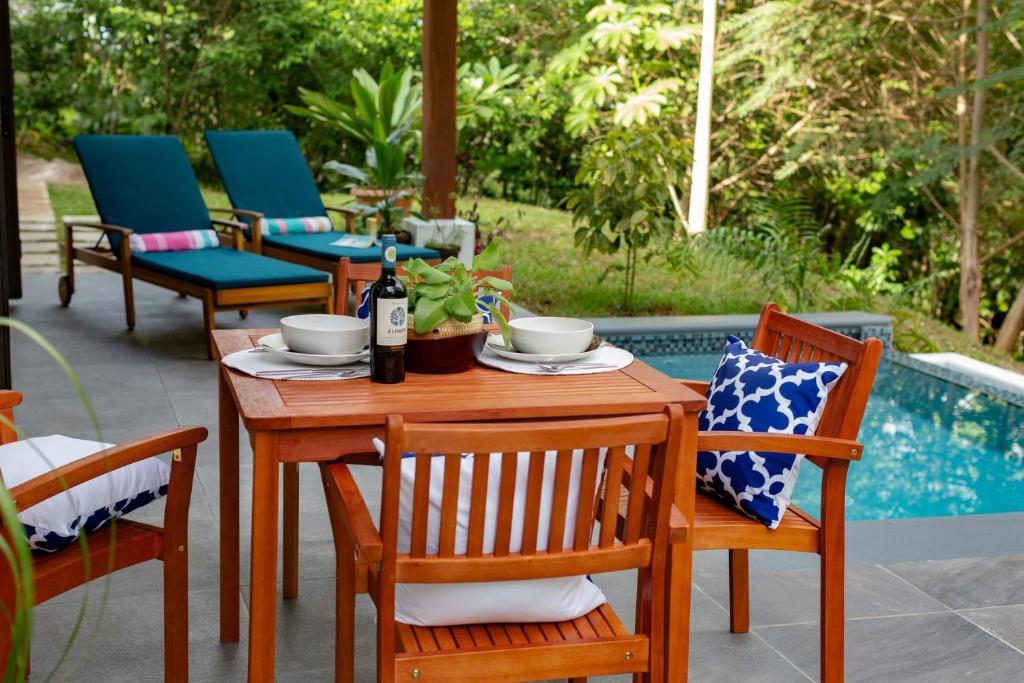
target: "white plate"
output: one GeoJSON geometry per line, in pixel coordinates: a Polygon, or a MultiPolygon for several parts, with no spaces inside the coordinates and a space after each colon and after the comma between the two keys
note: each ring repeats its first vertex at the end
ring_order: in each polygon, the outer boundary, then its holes
{"type": "Polygon", "coordinates": [[[600,337],[595,336],[589,348],[583,352],[568,354],[532,354],[506,350],[503,339],[501,335],[490,335],[486,342],[486,348],[501,357],[512,360],[529,363],[540,363],[553,364],[570,362],[585,359],[594,355],[604,342],[600,337]]]}
{"type": "Polygon", "coordinates": [[[259,346],[266,349],[275,356],[294,362],[307,365],[324,366],[339,366],[351,364],[368,359],[370,350],[364,349],[354,354],[330,355],[307,354],[290,351],[284,342],[283,336],[279,333],[263,337],[258,340],[259,346]]]}

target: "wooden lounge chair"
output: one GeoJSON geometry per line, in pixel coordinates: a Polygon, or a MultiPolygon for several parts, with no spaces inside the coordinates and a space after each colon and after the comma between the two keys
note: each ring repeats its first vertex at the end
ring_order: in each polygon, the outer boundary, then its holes
{"type": "MultiPolygon", "coordinates": [[[[820,625],[821,631],[820,676],[822,683],[839,683],[844,677],[844,595],[845,485],[849,463],[860,459],[863,447],[856,440],[883,348],[878,339],[856,340],[782,313],[776,304],[768,303],[763,309],[751,348],[790,362],[846,362],[849,367],[830,393],[815,436],[713,431],[698,433],[697,448],[701,451],[763,451],[806,454],[806,460],[822,469],[821,514],[820,521],[791,503],[778,528],[773,530],[706,495],[691,496],[689,485],[677,497],[677,505],[687,519],[694,520],[693,550],[729,549],[730,627],[735,634],[749,631],[749,587],[748,552],[751,548],[816,553],[821,556],[821,590],[820,625]]],[[[688,387],[705,393],[707,382],[683,381],[688,387]]]]}
{"type": "Polygon", "coordinates": [[[664,681],[666,661],[665,639],[680,639],[686,634],[666,633],[667,576],[664,570],[670,544],[686,537],[685,521],[671,513],[676,472],[692,470],[694,462],[681,463],[683,416],[678,406],[669,406],[665,413],[632,417],[535,422],[447,424],[409,424],[396,415],[388,420],[381,503],[381,524],[379,533],[346,462],[320,463],[337,554],[337,626],[336,681],[353,681],[355,591],[363,580],[377,607],[377,675],[379,681],[519,681],[567,677],[578,683],[588,676],[631,672],[652,681],[664,681]],[[421,627],[395,622],[395,583],[447,583],[514,580],[590,574],[638,568],[636,631],[629,631],[608,604],[567,622],[421,627]],[[410,552],[397,552],[402,453],[415,452],[417,476],[412,501],[410,552]],[[431,462],[436,453],[445,459],[438,554],[427,554],[428,514],[431,462]],[[456,547],[455,521],[459,505],[460,463],[464,451],[480,454],[470,480],[461,484],[471,487],[466,548],[456,547]],[[559,547],[566,529],[566,505],[572,486],[571,472],[573,448],[585,448],[575,492],[579,495],[572,548],[559,547]],[[489,454],[492,450],[509,454],[502,460],[498,500],[487,500],[489,454]],[[558,450],[548,511],[541,506],[545,450],[558,450]],[[483,552],[485,506],[498,512],[494,552],[483,552]],[[519,451],[530,451],[524,501],[515,501],[519,451]],[[513,505],[523,504],[522,550],[511,553],[513,505]],[[623,518],[618,504],[604,505],[604,490],[617,491],[626,486],[623,518]],[[549,529],[546,551],[537,551],[538,524],[549,529]],[[598,447],[610,447],[600,473],[598,447]],[[625,453],[625,444],[637,444],[633,461],[625,453]],[[630,462],[638,476],[628,477],[625,463],[630,462]]]}
{"type": "MultiPolygon", "coordinates": [[[[185,683],[188,679],[188,514],[198,444],[207,438],[207,429],[200,427],[185,427],[109,448],[13,487],[9,491],[18,510],[24,510],[81,483],[104,476],[117,469],[163,453],[173,452],[163,528],[122,518],[88,535],[88,555],[77,542],[51,554],[33,554],[34,601],[39,604],[111,572],[157,558],[164,562],[164,680],[185,683]]],[[[0,391],[0,414],[13,424],[13,408],[21,403],[22,395],[14,391],[0,391]]],[[[0,620],[0,671],[6,665],[10,647],[10,629],[5,620],[0,620]]],[[[15,593],[7,572],[7,580],[0,579],[0,606],[10,611],[15,593]]],[[[16,432],[5,424],[0,424],[0,445],[16,441],[16,432]]],[[[9,533],[24,533],[21,528],[9,533]]]]}
{"type": "MultiPolygon", "coordinates": [[[[303,218],[327,216],[329,211],[344,216],[347,232],[354,232],[355,210],[324,205],[315,181],[296,138],[289,130],[268,130],[264,131],[207,131],[204,136],[233,209],[222,209],[234,214],[250,226],[261,218],[303,218]]],[[[348,248],[330,245],[346,233],[338,232],[320,232],[278,235],[262,235],[260,230],[245,231],[252,250],[265,255],[318,269],[336,276],[341,258],[347,258],[353,263],[379,262],[379,248],[348,248]]],[[[431,260],[439,259],[439,252],[430,249],[399,243],[397,257],[400,262],[415,257],[431,260]]]]}
{"type": "Polygon", "coordinates": [[[313,269],[253,254],[241,249],[245,224],[227,220],[211,219],[183,145],[175,136],[76,136],[74,143],[100,216],[100,222],[64,221],[66,273],[60,280],[61,305],[68,306],[75,290],[74,267],[75,259],[119,273],[122,277],[128,328],[135,328],[133,278],[142,280],[202,300],[208,353],[212,353],[209,333],[215,328],[215,311],[238,310],[243,314],[253,306],[314,303],[329,308],[331,293],[328,277],[313,269]],[[133,233],[157,233],[213,228],[232,232],[220,235],[221,247],[191,251],[131,252],[128,237],[133,233]],[[74,237],[77,229],[89,229],[101,232],[95,246],[77,247],[74,237]],[[110,245],[109,250],[100,246],[104,234],[110,245]]]}

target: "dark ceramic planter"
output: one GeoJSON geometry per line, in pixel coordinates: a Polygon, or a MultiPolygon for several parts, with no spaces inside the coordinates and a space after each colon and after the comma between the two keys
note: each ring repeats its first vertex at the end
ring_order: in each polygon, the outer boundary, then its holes
{"type": "Polygon", "coordinates": [[[424,339],[410,336],[405,351],[405,365],[407,371],[426,374],[449,374],[467,371],[476,364],[476,359],[482,350],[487,336],[487,330],[474,333],[456,336],[424,339]]]}

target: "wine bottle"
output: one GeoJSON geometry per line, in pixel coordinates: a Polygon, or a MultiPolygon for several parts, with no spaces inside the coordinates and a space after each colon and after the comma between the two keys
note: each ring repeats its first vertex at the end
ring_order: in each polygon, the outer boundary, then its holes
{"type": "Polygon", "coordinates": [[[381,237],[381,276],[370,288],[370,323],[371,381],[390,384],[403,382],[405,377],[404,354],[407,337],[408,298],[405,288],[395,274],[397,251],[395,234],[386,234],[381,237]]]}

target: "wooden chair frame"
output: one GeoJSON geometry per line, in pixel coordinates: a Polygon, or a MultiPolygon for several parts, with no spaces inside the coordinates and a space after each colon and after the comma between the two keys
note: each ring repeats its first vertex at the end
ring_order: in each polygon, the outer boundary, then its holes
{"type": "MultiPolygon", "coordinates": [[[[198,444],[207,438],[207,430],[202,427],[184,427],[109,448],[15,486],[8,491],[18,509],[26,509],[77,485],[131,464],[164,453],[173,452],[163,528],[121,518],[88,536],[88,554],[84,556],[81,544],[75,543],[53,554],[35,554],[33,566],[34,600],[38,604],[109,573],[153,559],[163,560],[164,566],[164,675],[166,681],[184,682],[188,680],[188,515],[198,444]]],[[[0,391],[0,414],[13,423],[13,410],[23,399],[18,391],[0,391]]],[[[0,662],[6,662],[10,645],[10,633],[6,624],[0,624],[0,662]]],[[[16,588],[8,581],[0,583],[0,602],[10,607],[16,588]]],[[[15,441],[15,431],[5,426],[0,429],[0,444],[15,441]]]]}
{"type": "MultiPolygon", "coordinates": [[[[691,496],[691,483],[680,476],[675,500],[687,519],[694,520],[694,550],[729,549],[730,628],[735,634],[749,631],[749,549],[764,549],[819,553],[821,560],[821,682],[838,683],[844,679],[844,603],[845,487],[849,463],[861,458],[863,447],[856,440],[883,350],[880,340],[870,338],[862,342],[783,313],[774,302],[764,305],[751,347],[789,362],[847,362],[848,368],[831,392],[814,436],[715,431],[697,434],[697,450],[762,451],[806,454],[806,460],[822,469],[821,521],[792,504],[775,531],[704,495],[691,496]]],[[[707,382],[683,381],[687,386],[704,394],[707,382]]]]}
{"type": "Polygon", "coordinates": [[[336,681],[353,681],[354,593],[366,589],[378,606],[378,681],[415,680],[517,681],[567,677],[578,683],[590,675],[632,673],[635,679],[663,681],[666,668],[666,644],[685,635],[670,631],[667,564],[670,545],[686,539],[686,524],[671,503],[683,451],[683,409],[673,404],[662,414],[615,418],[533,422],[442,424],[409,424],[398,415],[388,419],[379,533],[345,462],[320,463],[337,553],[337,628],[336,681]],[[394,621],[394,591],[396,582],[439,583],[525,579],[598,573],[639,568],[635,633],[628,632],[607,604],[582,618],[561,624],[483,625],[432,628],[411,627],[394,621]],[[502,459],[499,500],[487,502],[486,462],[494,449],[509,455],[529,450],[523,545],[519,552],[510,552],[511,522],[518,456],[502,459]],[[411,551],[397,553],[398,497],[402,452],[416,453],[417,480],[414,488],[411,551]],[[462,452],[476,452],[484,466],[473,471],[468,550],[458,554],[453,543],[462,452]],[[434,453],[445,453],[440,547],[437,555],[426,554],[427,516],[430,464],[434,453]],[[537,526],[546,450],[558,450],[547,551],[538,551],[537,526]],[[585,448],[579,487],[580,498],[572,548],[562,549],[572,448],[585,448]],[[497,533],[494,553],[483,554],[483,502],[497,506],[497,533]],[[597,472],[597,447],[610,445],[602,473],[597,472]],[[624,452],[627,442],[637,446],[633,461],[624,452]],[[616,492],[611,505],[605,491],[616,492]],[[585,494],[594,482],[595,494],[585,494]]]}
{"type": "MultiPolygon", "coordinates": [[[[285,524],[283,530],[283,554],[288,559],[284,562],[283,595],[287,598],[297,597],[298,585],[297,569],[298,565],[299,484],[298,471],[298,463],[284,463],[283,505],[285,524]]],[[[380,263],[353,264],[349,258],[343,257],[339,265],[338,275],[335,281],[336,288],[334,297],[336,314],[344,315],[348,313],[348,294],[354,292],[357,296],[367,284],[379,278],[381,270],[380,263]]],[[[377,453],[362,453],[345,456],[350,464],[373,464],[378,461],[377,453]]],[[[509,264],[498,271],[484,271],[484,275],[491,275],[512,281],[512,269],[509,264]]],[[[506,304],[501,304],[500,309],[507,318],[511,314],[506,304]]],[[[402,272],[400,264],[397,271],[402,272]]]]}
{"type": "MultiPolygon", "coordinates": [[[[135,327],[133,280],[139,279],[176,292],[183,296],[192,296],[202,301],[206,342],[208,357],[213,357],[210,334],[215,327],[215,312],[236,309],[244,316],[250,307],[289,304],[321,304],[328,311],[331,305],[331,287],[329,282],[307,283],[223,289],[217,290],[133,264],[129,241],[132,229],[98,222],[63,219],[65,271],[59,282],[60,305],[68,307],[75,290],[74,264],[76,260],[120,274],[122,278],[127,326],[130,331],[135,327]],[[118,256],[110,249],[98,246],[82,247],[75,246],[74,233],[76,228],[99,231],[102,236],[112,232],[121,236],[118,256]]],[[[221,219],[211,219],[214,229],[222,228],[231,230],[230,235],[218,230],[222,246],[243,250],[245,225],[240,222],[221,219]]]]}

